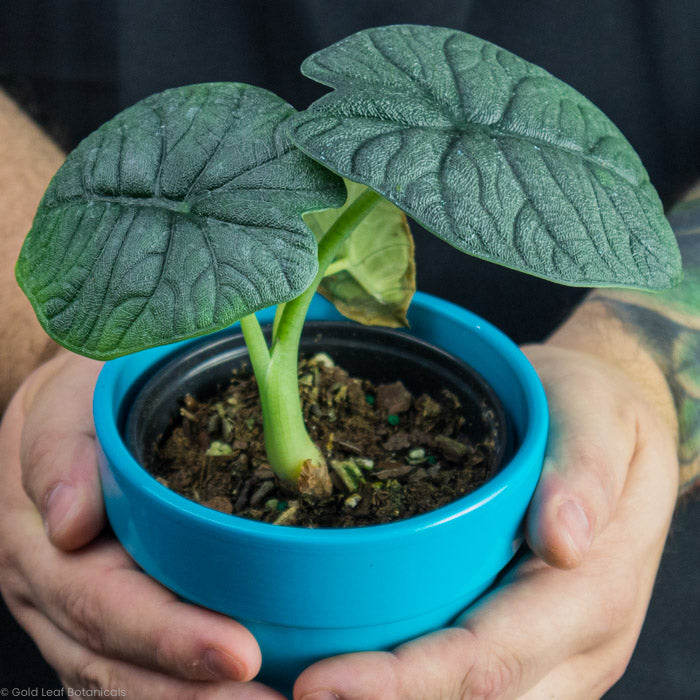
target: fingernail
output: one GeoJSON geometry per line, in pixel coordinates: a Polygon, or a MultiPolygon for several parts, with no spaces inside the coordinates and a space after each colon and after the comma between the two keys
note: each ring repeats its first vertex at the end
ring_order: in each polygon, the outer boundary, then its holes
{"type": "Polygon", "coordinates": [[[586,553],[590,547],[592,534],[589,521],[582,506],[577,501],[571,500],[567,500],[559,507],[558,514],[559,521],[570,540],[571,545],[578,555],[582,555],[586,553]]]}
{"type": "Polygon", "coordinates": [[[319,690],[303,696],[302,700],[341,700],[340,696],[333,692],[329,690],[319,690]]]}
{"type": "Polygon", "coordinates": [[[45,501],[44,514],[44,523],[47,534],[51,536],[58,532],[62,525],[73,508],[77,498],[76,489],[71,485],[64,483],[58,483],[49,493],[45,501]]]}
{"type": "Polygon", "coordinates": [[[244,677],[244,667],[235,657],[218,648],[210,648],[205,651],[203,658],[203,664],[206,670],[217,680],[242,680],[244,677]]]}

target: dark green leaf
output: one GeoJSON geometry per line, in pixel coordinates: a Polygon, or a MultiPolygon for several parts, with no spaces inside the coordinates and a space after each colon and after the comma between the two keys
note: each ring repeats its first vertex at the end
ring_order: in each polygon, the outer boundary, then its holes
{"type": "Polygon", "coordinates": [[[343,182],[293,147],[285,137],[284,123],[295,110],[270,92],[244,85],[223,83],[190,86],[159,93],[129,108],[89,136],[69,156],[45,194],[17,265],[17,278],[49,334],[70,350],[103,359],[219,329],[258,309],[294,298],[307,287],[317,273],[317,242],[300,217],[303,212],[343,204],[343,182]]]}
{"type": "Polygon", "coordinates": [[[661,204],[637,155],[616,127],[587,99],[543,70],[490,43],[458,31],[423,26],[394,26],[362,31],[306,59],[302,68],[305,74],[336,89],[292,119],[292,138],[300,148],[339,174],[375,189],[441,238],[464,252],[558,282],[579,285],[620,285],[655,288],[669,287],[680,278],[680,258],[673,234],[664,217],[661,204]]]}

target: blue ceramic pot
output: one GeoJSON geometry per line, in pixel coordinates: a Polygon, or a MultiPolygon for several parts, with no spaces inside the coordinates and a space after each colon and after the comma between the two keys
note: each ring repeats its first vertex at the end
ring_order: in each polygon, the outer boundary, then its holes
{"type": "MultiPolygon", "coordinates": [[[[512,341],[484,320],[450,303],[418,292],[409,310],[410,333],[445,349],[468,363],[489,382],[501,400],[514,435],[514,452],[506,466],[478,490],[436,511],[391,524],[340,530],[314,530],[270,525],[223,514],[194,503],[165,488],[140,467],[127,448],[122,432],[125,414],[137,388],[173,352],[192,341],[149,350],[106,363],[95,390],[94,417],[100,448],[100,469],[108,518],[117,537],[136,562],[150,575],[187,600],[234,617],[251,630],[260,644],[264,663],[259,679],[288,692],[300,671],[319,658],[355,650],[385,649],[448,624],[488,587],[522,543],[522,521],[540,473],[549,425],[545,394],[533,368],[512,341]]],[[[309,311],[310,320],[337,320],[341,317],[330,304],[318,297],[309,311]]],[[[272,322],[271,309],[259,313],[261,323],[272,322]]]]}

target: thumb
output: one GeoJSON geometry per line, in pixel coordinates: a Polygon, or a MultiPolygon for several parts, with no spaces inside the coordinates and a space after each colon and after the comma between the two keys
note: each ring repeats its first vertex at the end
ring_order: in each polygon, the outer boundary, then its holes
{"type": "Polygon", "coordinates": [[[544,467],[527,516],[526,531],[528,542],[532,550],[549,564],[562,568],[570,568],[580,565],[593,540],[605,527],[613,515],[622,492],[637,445],[637,429],[641,404],[630,381],[616,369],[589,355],[559,348],[540,347],[531,351],[530,356],[544,383],[550,404],[551,430],[544,467]]]}
{"type": "Polygon", "coordinates": [[[101,363],[67,353],[63,353],[38,369],[25,383],[23,404],[25,416],[20,448],[23,487],[41,514],[48,535],[54,545],[66,551],[80,547],[93,539],[103,529],[105,518],[97,466],[95,438],[91,407],[93,391],[101,363]]]}

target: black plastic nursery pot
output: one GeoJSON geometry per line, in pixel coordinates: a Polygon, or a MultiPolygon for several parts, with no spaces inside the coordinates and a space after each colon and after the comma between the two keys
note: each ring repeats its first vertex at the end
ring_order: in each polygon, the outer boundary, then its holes
{"type": "MultiPolygon", "coordinates": [[[[499,398],[504,410],[469,413],[467,420],[479,421],[484,414],[501,435],[512,435],[512,446],[504,446],[503,466],[477,490],[439,509],[403,520],[375,526],[331,529],[278,526],[221,513],[182,497],[156,481],[133,456],[165,429],[183,392],[210,391],[230,377],[232,364],[246,356],[234,329],[206,338],[151,350],[107,363],[97,383],[94,404],[101,477],[108,517],[118,539],[144,571],[187,600],[231,616],[250,629],[261,647],[263,663],[259,679],[289,694],[296,676],[315,660],[345,652],[391,648],[405,641],[448,624],[491,584],[522,543],[522,521],[540,473],[548,428],[547,402],[537,375],[517,347],[494,327],[465,310],[431,296],[417,293],[409,311],[410,332],[372,331],[370,350],[361,346],[362,329],[307,329],[304,352],[325,351],[352,374],[382,382],[403,381],[411,391],[433,393],[437,380],[459,396],[465,406],[499,398]],[[413,338],[439,346],[414,355],[405,353],[413,338]]],[[[309,321],[339,321],[340,315],[320,297],[311,304],[309,321]]],[[[262,324],[272,322],[272,311],[258,314],[262,324]]]]}
{"type": "MultiPolygon", "coordinates": [[[[309,322],[305,327],[300,345],[301,356],[309,356],[321,352],[328,354],[336,364],[349,372],[351,376],[370,380],[377,384],[401,381],[414,396],[435,394],[444,389],[455,395],[460,402],[467,432],[476,443],[488,437],[494,446],[489,456],[494,474],[505,459],[508,443],[508,426],[501,401],[484,379],[462,360],[429,343],[399,330],[361,325],[341,321],[309,322]]],[[[154,444],[176,418],[184,396],[190,394],[197,398],[209,398],[221,390],[230,379],[234,371],[250,363],[243,337],[241,333],[200,341],[176,354],[154,373],[135,396],[125,420],[124,432],[132,453],[141,464],[149,464],[154,444]]],[[[265,333],[269,341],[270,328],[265,333]]]]}

